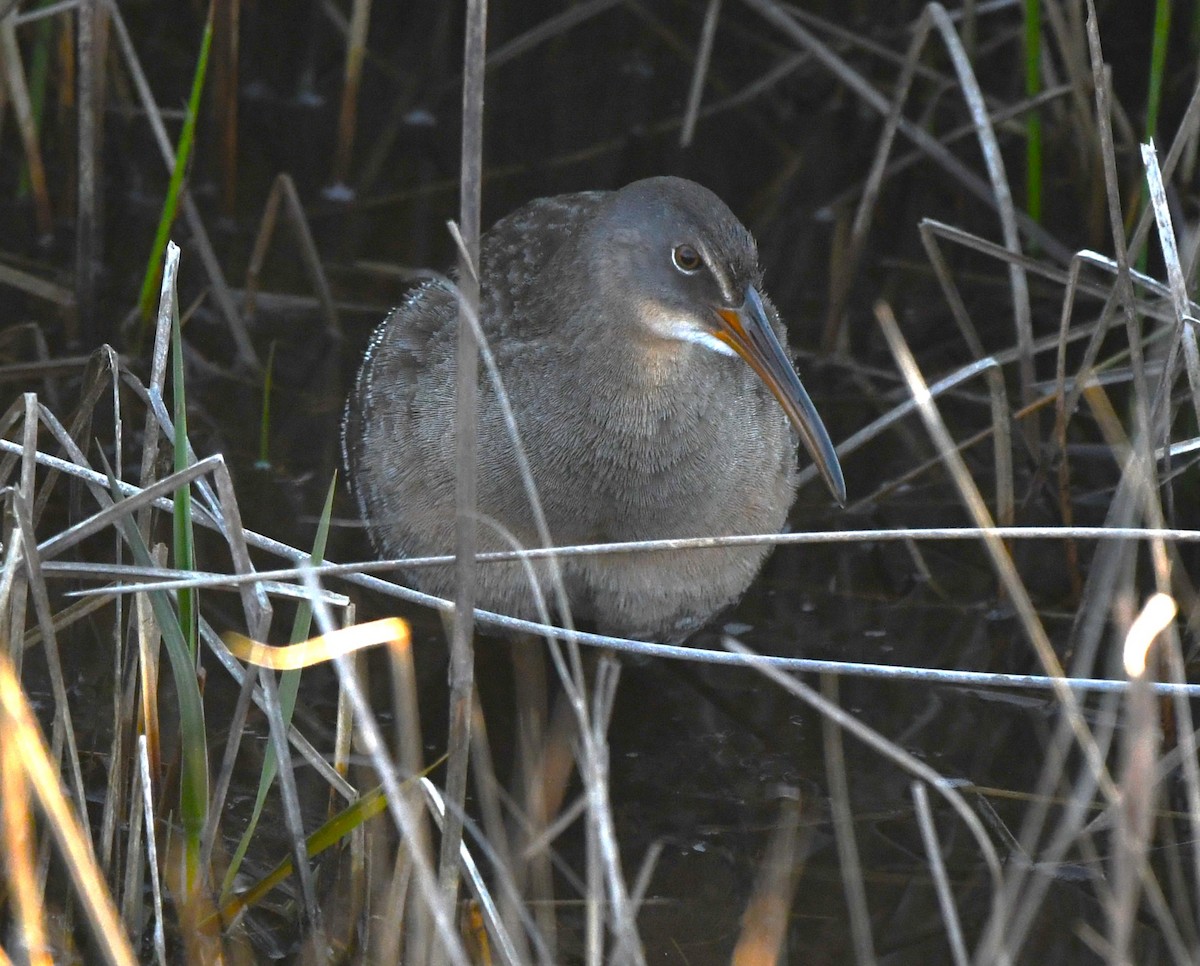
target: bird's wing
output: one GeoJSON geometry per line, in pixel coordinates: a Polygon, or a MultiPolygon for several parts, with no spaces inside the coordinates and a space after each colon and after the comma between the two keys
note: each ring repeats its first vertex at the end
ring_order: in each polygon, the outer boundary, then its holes
{"type": "Polygon", "coordinates": [[[414,288],[374,331],[348,401],[343,426],[343,451],[351,486],[362,517],[373,524],[369,528],[378,553],[391,556],[409,550],[402,501],[417,498],[437,502],[439,490],[453,483],[453,375],[449,372],[456,342],[453,332],[458,310],[453,296],[443,281],[429,280],[414,288]],[[425,399],[430,386],[445,398],[425,399]],[[439,371],[447,373],[443,379],[428,378],[439,371]]]}
{"type": "MultiPolygon", "coordinates": [[[[430,280],[413,289],[375,330],[349,400],[343,427],[343,452],[361,515],[372,522],[370,529],[378,551],[388,555],[417,552],[448,540],[453,521],[455,380],[454,376],[458,303],[445,281],[430,280]],[[436,533],[418,534],[409,529],[408,520],[421,519],[436,533]]],[[[481,318],[490,346],[502,356],[518,356],[557,319],[544,319],[537,324],[523,309],[549,261],[605,192],[587,192],[536,199],[499,221],[481,240],[481,273],[486,282],[481,293],[481,318]]],[[[480,392],[491,395],[486,381],[480,392]]]]}
{"type": "MultiPolygon", "coordinates": [[[[483,237],[481,245],[482,277],[488,281],[482,293],[485,326],[510,337],[536,338],[542,335],[533,319],[522,309],[539,283],[544,284],[543,273],[553,256],[574,234],[607,192],[594,191],[567,194],[535,199],[497,222],[483,237]]],[[[539,321],[542,326],[552,325],[555,320],[544,318],[539,321]]]]}

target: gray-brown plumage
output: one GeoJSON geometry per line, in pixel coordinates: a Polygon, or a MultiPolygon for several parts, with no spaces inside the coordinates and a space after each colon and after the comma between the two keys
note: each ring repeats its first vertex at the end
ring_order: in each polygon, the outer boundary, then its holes
{"type": "MultiPolygon", "coordinates": [[[[555,545],[779,531],[794,497],[797,429],[839,503],[846,493],[832,444],[784,353],[784,328],[761,290],[755,241],[716,195],[690,181],[666,177],[639,181],[615,192],[590,192],[537,199],[500,221],[481,240],[481,323],[509,396],[555,545]]],[[[428,282],[415,290],[375,331],[346,411],[344,450],[355,495],[378,552],[392,558],[453,552],[455,521],[455,360],[457,304],[443,283],[428,282]]],[[[565,558],[561,566],[575,620],[589,619],[604,633],[644,639],[679,641],[744,592],[769,548],[761,547],[565,558]]],[[[478,445],[479,550],[541,546],[493,388],[485,376],[480,385],[478,445]]],[[[537,619],[526,570],[519,562],[480,565],[476,599],[482,608],[537,619]]],[[[421,589],[452,597],[453,567],[413,571],[421,589]]]]}

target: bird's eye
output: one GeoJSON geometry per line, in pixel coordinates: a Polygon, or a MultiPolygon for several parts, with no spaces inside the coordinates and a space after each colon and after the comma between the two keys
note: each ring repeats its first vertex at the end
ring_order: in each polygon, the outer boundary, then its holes
{"type": "Polygon", "coordinates": [[[700,255],[692,245],[683,244],[674,248],[672,254],[672,260],[675,267],[680,271],[686,274],[693,274],[701,268],[703,263],[700,255]]]}

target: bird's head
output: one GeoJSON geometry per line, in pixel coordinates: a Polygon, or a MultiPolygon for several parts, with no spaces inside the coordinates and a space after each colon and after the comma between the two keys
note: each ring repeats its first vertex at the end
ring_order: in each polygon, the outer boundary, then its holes
{"type": "Polygon", "coordinates": [[[605,307],[597,316],[622,329],[620,337],[648,345],[653,353],[677,353],[700,350],[743,359],[771,391],[795,427],[831,493],[841,505],[847,496],[840,466],[827,431],[791,363],[776,330],[782,328],[775,309],[762,293],[756,245],[749,232],[716,195],[699,185],[681,178],[659,177],[636,182],[603,198],[571,248],[570,258],[587,260],[588,293],[605,307]]]}

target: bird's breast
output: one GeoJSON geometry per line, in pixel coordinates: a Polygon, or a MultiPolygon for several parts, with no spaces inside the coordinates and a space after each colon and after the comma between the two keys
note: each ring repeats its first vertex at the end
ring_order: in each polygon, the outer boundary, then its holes
{"type": "Polygon", "coordinates": [[[544,425],[545,407],[530,407],[532,423],[519,419],[536,480],[557,539],[622,540],[698,535],[706,528],[697,521],[720,521],[719,531],[733,533],[777,529],[790,506],[795,468],[795,450],[787,420],[775,400],[752,379],[731,378],[711,397],[667,381],[650,390],[593,386],[561,409],[552,427],[544,425]]]}

